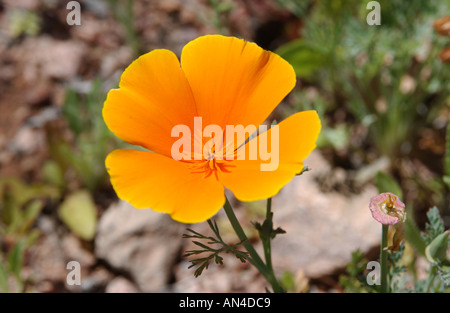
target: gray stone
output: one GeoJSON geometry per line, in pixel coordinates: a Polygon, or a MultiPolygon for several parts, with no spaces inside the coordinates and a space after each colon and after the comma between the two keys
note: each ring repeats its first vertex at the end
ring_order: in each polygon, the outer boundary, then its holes
{"type": "Polygon", "coordinates": [[[167,285],[172,274],[172,269],[181,249],[182,235],[187,225],[172,221],[168,215],[148,210],[137,210],[125,201],[120,201],[107,209],[100,219],[98,226],[98,231],[95,242],[95,253],[99,258],[104,260],[117,270],[128,273],[142,292],[153,292],[161,290],[167,285]]]}
{"type": "Polygon", "coordinates": [[[118,277],[114,278],[106,287],[105,292],[108,293],[134,293],[138,292],[137,288],[130,281],[123,277],[118,277]]]}
{"type": "Polygon", "coordinates": [[[381,229],[380,224],[373,220],[368,208],[370,198],[378,193],[373,185],[368,185],[360,194],[348,195],[332,191],[327,193],[322,192],[316,178],[325,173],[331,173],[330,167],[318,152],[313,152],[304,163],[310,167],[310,171],[294,178],[273,200],[274,222],[275,227],[281,226],[287,233],[276,237],[272,243],[273,257],[273,262],[277,272],[280,273],[284,270],[288,270],[294,273],[303,268],[307,276],[312,278],[332,273],[336,269],[344,267],[351,259],[351,253],[357,249],[366,252],[371,248],[379,244],[381,229]]]}

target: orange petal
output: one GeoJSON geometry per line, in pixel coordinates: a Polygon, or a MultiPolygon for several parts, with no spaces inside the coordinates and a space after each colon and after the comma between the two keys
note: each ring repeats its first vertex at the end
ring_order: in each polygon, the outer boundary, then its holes
{"type": "Polygon", "coordinates": [[[118,89],[111,90],[108,95],[103,108],[103,117],[110,130],[120,138],[132,144],[140,145],[148,149],[170,157],[172,143],[178,138],[171,138],[172,127],[179,124],[187,125],[192,129],[193,119],[195,115],[195,105],[191,90],[177,58],[171,51],[160,49],[148,53],[135,60],[122,74],[118,89]]]}
{"type": "Polygon", "coordinates": [[[207,35],[196,39],[190,42],[184,47],[181,57],[181,64],[193,92],[199,116],[203,116],[203,125],[217,124],[224,129],[226,125],[254,125],[258,127],[263,122],[286,95],[292,90],[296,82],[295,72],[290,64],[274,53],[264,50],[255,44],[233,37],[226,37],[219,35],[207,35]]]}
{"type": "Polygon", "coordinates": [[[245,152],[245,160],[234,160],[229,162],[228,172],[224,171],[219,172],[219,180],[223,183],[226,188],[230,189],[239,200],[246,201],[254,201],[268,198],[273,196],[297,174],[303,169],[303,160],[314,150],[321,127],[319,117],[315,111],[304,111],[293,115],[278,124],[279,140],[279,145],[275,144],[275,148],[279,148],[279,157],[278,164],[274,163],[273,171],[262,170],[261,165],[270,163],[275,157],[276,153],[271,151],[273,159],[269,160],[263,160],[259,152],[257,160],[251,160],[249,155],[251,146],[257,140],[259,150],[260,142],[267,142],[270,151],[272,139],[273,128],[261,134],[257,137],[251,140],[238,150],[238,154],[245,152]]]}
{"type": "Polygon", "coordinates": [[[203,221],[211,217],[217,213],[225,202],[224,193],[224,188],[213,175],[206,178],[204,173],[194,174],[188,169],[189,163],[179,162],[156,153],[131,150],[115,150],[109,154],[106,160],[106,166],[110,175],[112,184],[119,198],[127,201],[137,208],[151,208],[156,211],[170,214],[174,220],[185,223],[195,223],[203,221]]]}

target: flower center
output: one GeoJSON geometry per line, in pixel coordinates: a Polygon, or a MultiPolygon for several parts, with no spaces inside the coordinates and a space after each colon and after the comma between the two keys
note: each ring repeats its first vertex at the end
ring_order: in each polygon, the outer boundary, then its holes
{"type": "Polygon", "coordinates": [[[192,162],[189,168],[191,169],[192,173],[204,173],[206,178],[213,174],[214,174],[218,180],[218,172],[219,170],[223,172],[229,173],[229,167],[233,167],[227,160],[217,159],[214,152],[210,151],[203,160],[192,162]]]}
{"type": "Polygon", "coordinates": [[[395,206],[395,198],[393,199],[392,200],[393,196],[391,195],[389,195],[387,200],[383,203],[383,208],[385,212],[389,214],[390,213],[395,212],[396,207],[395,206]]]}
{"type": "Polygon", "coordinates": [[[396,197],[391,195],[389,195],[387,200],[384,201],[381,206],[382,211],[386,214],[392,216],[397,217],[401,222],[405,217],[405,215],[403,211],[397,209],[397,207],[395,205],[396,197]]]}

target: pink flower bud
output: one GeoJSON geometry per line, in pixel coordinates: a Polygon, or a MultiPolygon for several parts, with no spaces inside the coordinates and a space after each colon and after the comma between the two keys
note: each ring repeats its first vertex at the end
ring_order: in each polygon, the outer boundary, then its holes
{"type": "Polygon", "coordinates": [[[400,222],[403,223],[406,217],[405,204],[399,200],[397,196],[389,192],[383,193],[376,196],[372,197],[370,201],[369,208],[374,219],[383,224],[388,225],[394,225],[400,222]]]}

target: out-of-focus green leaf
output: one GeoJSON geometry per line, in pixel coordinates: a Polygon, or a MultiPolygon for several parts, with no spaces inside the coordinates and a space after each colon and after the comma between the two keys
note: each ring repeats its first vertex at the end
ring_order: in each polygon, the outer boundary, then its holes
{"type": "Polygon", "coordinates": [[[35,221],[42,210],[44,206],[44,202],[41,200],[32,200],[28,205],[25,206],[23,214],[21,220],[19,232],[23,233],[27,231],[32,225],[35,221]]]}
{"type": "Polygon", "coordinates": [[[41,199],[57,199],[60,195],[60,191],[54,187],[40,184],[28,185],[17,179],[13,178],[2,178],[0,181],[0,201],[1,205],[0,214],[0,220],[3,222],[6,233],[19,235],[26,233],[42,209],[44,205],[41,199]]]}
{"type": "Polygon", "coordinates": [[[90,193],[85,190],[79,190],[69,195],[59,207],[58,212],[61,219],[76,235],[85,240],[92,240],[95,236],[97,220],[97,215],[96,208],[90,193]]]}
{"type": "Polygon", "coordinates": [[[411,216],[408,211],[408,214],[404,224],[405,234],[405,239],[411,244],[415,251],[422,255],[423,256],[425,256],[425,252],[426,244],[420,233],[420,231],[417,226],[413,220],[412,216],[411,216]]]}
{"type": "Polygon", "coordinates": [[[434,263],[442,261],[446,258],[446,253],[448,246],[448,239],[450,234],[449,230],[439,235],[427,246],[425,250],[425,254],[429,262],[434,263]]]}
{"type": "Polygon", "coordinates": [[[41,236],[41,232],[39,229],[35,228],[34,229],[30,229],[27,233],[26,237],[24,237],[25,241],[25,245],[27,248],[32,246],[40,237],[41,236]]]}
{"type": "Polygon", "coordinates": [[[290,272],[289,271],[285,271],[282,275],[280,280],[281,286],[282,284],[283,289],[290,291],[295,291],[295,280],[294,275],[290,272]]]}
{"type": "Polygon", "coordinates": [[[9,30],[12,37],[15,38],[19,37],[23,35],[35,36],[39,34],[41,27],[41,19],[37,13],[30,10],[20,9],[13,9],[10,15],[10,21],[9,30]]]}
{"type": "Polygon", "coordinates": [[[17,220],[19,212],[19,206],[17,200],[14,196],[14,190],[12,185],[7,183],[2,184],[0,183],[0,197],[2,204],[0,214],[1,212],[1,219],[4,224],[9,225],[13,224],[17,220]]]}
{"type": "Polygon", "coordinates": [[[427,213],[428,222],[426,223],[425,228],[426,232],[424,234],[424,238],[425,242],[429,245],[436,237],[443,233],[445,229],[444,226],[444,222],[440,214],[439,209],[435,206],[430,209],[427,213]]]}
{"type": "Polygon", "coordinates": [[[1,254],[0,255],[0,292],[6,293],[9,292],[8,275],[7,269],[6,268],[6,264],[5,264],[1,254]]]}
{"type": "Polygon", "coordinates": [[[217,6],[216,9],[217,9],[219,13],[223,13],[230,12],[234,7],[234,3],[230,1],[220,1],[217,6]]]}
{"type": "Polygon", "coordinates": [[[57,162],[53,160],[48,160],[44,165],[42,170],[43,180],[48,184],[62,188],[64,187],[66,183],[65,184],[64,175],[62,169],[58,164],[57,162]]]}
{"type": "Polygon", "coordinates": [[[58,199],[60,196],[60,190],[52,186],[47,185],[43,184],[38,184],[28,185],[18,179],[14,178],[0,178],[0,199],[5,197],[5,187],[7,192],[11,194],[7,197],[11,196],[19,207],[21,207],[29,201],[35,198],[41,198],[58,199]]]}
{"type": "Polygon", "coordinates": [[[8,260],[10,271],[14,274],[16,278],[20,281],[21,275],[21,271],[23,267],[24,257],[25,247],[24,240],[19,240],[13,247],[9,253],[8,256],[8,260]]]}
{"type": "Polygon", "coordinates": [[[403,199],[403,193],[401,188],[399,185],[390,175],[380,171],[376,174],[375,181],[375,183],[379,193],[391,192],[392,193],[396,195],[400,200],[403,199]]]}
{"type": "Polygon", "coordinates": [[[444,175],[443,180],[447,185],[450,189],[450,122],[447,126],[446,137],[446,149],[444,161],[444,175]]]}
{"type": "Polygon", "coordinates": [[[317,70],[327,65],[329,61],[327,55],[323,53],[320,49],[312,44],[301,39],[296,40],[292,41],[285,44],[275,51],[276,53],[290,63],[293,67],[298,77],[308,78],[317,70]]]}
{"type": "Polygon", "coordinates": [[[66,118],[73,133],[77,136],[83,131],[83,120],[82,109],[80,106],[80,101],[75,91],[68,89],[66,95],[66,100],[64,104],[62,112],[65,118],[66,118]]]}
{"type": "Polygon", "coordinates": [[[308,8],[313,1],[311,0],[276,0],[277,4],[293,13],[295,15],[300,18],[304,18],[307,14],[308,12],[308,8]]]}
{"type": "Polygon", "coordinates": [[[444,183],[447,184],[447,185],[450,189],[450,176],[444,176],[443,179],[444,183]]]}
{"type": "Polygon", "coordinates": [[[324,127],[320,133],[317,142],[317,147],[332,147],[336,149],[341,149],[348,145],[349,137],[349,133],[348,129],[345,125],[341,124],[333,128],[328,127],[324,127]]]}

